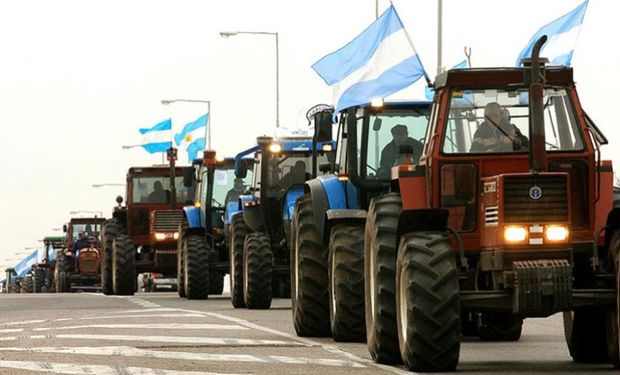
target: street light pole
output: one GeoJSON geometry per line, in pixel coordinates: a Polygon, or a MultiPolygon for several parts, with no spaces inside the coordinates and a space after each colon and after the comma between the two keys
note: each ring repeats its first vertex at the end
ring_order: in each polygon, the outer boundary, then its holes
{"type": "Polygon", "coordinates": [[[95,188],[105,187],[112,186],[125,186],[125,184],[119,183],[100,183],[98,184],[92,184],[92,187],[95,188]]]}
{"type": "Polygon", "coordinates": [[[162,105],[168,105],[177,102],[200,103],[206,103],[207,107],[208,117],[208,123],[206,127],[206,132],[205,136],[207,137],[207,148],[211,150],[211,134],[212,122],[211,105],[211,101],[209,100],[182,99],[173,99],[167,100],[165,99],[160,101],[162,105]]]}
{"type": "Polygon", "coordinates": [[[225,38],[241,34],[267,35],[271,35],[275,37],[276,68],[276,126],[278,129],[280,125],[279,116],[279,36],[278,32],[271,32],[255,31],[257,32],[249,31],[235,31],[233,32],[220,32],[221,37],[225,38]]]}

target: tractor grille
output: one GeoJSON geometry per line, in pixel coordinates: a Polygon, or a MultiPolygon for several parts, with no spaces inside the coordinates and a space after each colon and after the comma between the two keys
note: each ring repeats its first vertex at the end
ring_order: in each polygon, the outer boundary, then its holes
{"type": "Polygon", "coordinates": [[[177,231],[179,226],[182,222],[183,218],[183,213],[179,210],[168,210],[164,211],[154,211],[154,230],[157,232],[168,232],[177,231]]]}
{"type": "Polygon", "coordinates": [[[568,208],[566,178],[560,176],[538,177],[536,178],[530,176],[526,177],[509,177],[505,179],[504,188],[504,221],[509,223],[512,222],[564,222],[568,221],[568,208]],[[530,189],[535,186],[538,186],[542,193],[539,199],[534,199],[530,198],[530,189]]]}

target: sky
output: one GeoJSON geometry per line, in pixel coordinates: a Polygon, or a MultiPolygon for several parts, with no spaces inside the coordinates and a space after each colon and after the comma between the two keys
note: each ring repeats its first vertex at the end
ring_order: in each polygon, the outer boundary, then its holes
{"type": "MultiPolygon", "coordinates": [[[[29,247],[40,247],[43,236],[63,234],[58,229],[71,218],[70,211],[94,211],[110,218],[116,196],[125,192],[123,186],[91,187],[97,183],[124,183],[128,167],[161,163],[161,155],[145,153],[140,146],[123,150],[122,145],[137,145],[141,140],[138,130],[171,117],[176,128],[206,112],[206,104],[175,103],[164,107],[161,99],[193,99],[211,101],[212,148],[222,155],[231,155],[252,145],[258,135],[274,135],[276,118],[276,52],[274,35],[238,35],[222,39],[220,31],[278,32],[279,56],[280,127],[304,126],[303,114],[316,103],[331,103],[332,91],[309,66],[322,57],[346,44],[375,19],[376,4],[381,14],[391,3],[387,0],[315,0],[311,1],[245,0],[209,1],[117,0],[22,0],[0,2],[0,149],[3,155],[0,171],[4,201],[0,224],[0,266],[17,263],[29,247]]],[[[473,67],[512,66],[519,52],[539,28],[575,8],[582,0],[530,0],[508,1],[478,0],[443,0],[443,66],[449,67],[465,59],[464,47],[470,48],[473,67]]],[[[619,80],[620,53],[615,1],[590,0],[573,58],[574,74],[582,105],[611,142],[602,152],[604,158],[620,162],[615,110],[620,100],[619,80]]],[[[395,6],[431,79],[437,73],[437,1],[393,0],[395,6]]],[[[419,85],[395,94],[394,98],[423,98],[419,85]]],[[[180,151],[180,162],[187,160],[180,151]]]]}

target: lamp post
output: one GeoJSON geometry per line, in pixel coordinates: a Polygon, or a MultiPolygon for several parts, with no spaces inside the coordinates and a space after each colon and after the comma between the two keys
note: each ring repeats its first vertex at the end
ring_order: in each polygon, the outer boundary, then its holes
{"type": "Polygon", "coordinates": [[[271,35],[275,37],[276,68],[276,127],[279,128],[279,73],[279,37],[278,32],[249,31],[235,31],[233,32],[220,32],[221,37],[225,38],[241,34],[267,35],[271,35]]]}
{"type": "Polygon", "coordinates": [[[98,184],[92,184],[93,189],[94,188],[98,188],[112,186],[125,186],[125,184],[121,183],[100,183],[98,184]]]}
{"type": "Polygon", "coordinates": [[[99,214],[99,217],[101,217],[103,216],[103,212],[101,211],[94,211],[82,210],[79,210],[75,211],[70,211],[70,214],[75,215],[75,214],[86,213],[99,214]]]}
{"type": "Polygon", "coordinates": [[[184,99],[165,99],[160,101],[162,105],[168,105],[176,102],[199,103],[204,103],[207,105],[208,119],[208,123],[206,128],[207,144],[207,148],[211,150],[211,133],[212,123],[211,104],[211,100],[184,99]]]}

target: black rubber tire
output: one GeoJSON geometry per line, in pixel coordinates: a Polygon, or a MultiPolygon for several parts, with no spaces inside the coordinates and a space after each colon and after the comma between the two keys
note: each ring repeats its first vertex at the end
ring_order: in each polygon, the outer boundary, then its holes
{"type": "Polygon", "coordinates": [[[243,271],[243,290],[245,306],[249,309],[269,309],[272,301],[273,269],[273,254],[269,240],[263,233],[253,233],[246,236],[244,244],[243,271]]]}
{"type": "Polygon", "coordinates": [[[225,277],[224,273],[220,272],[213,271],[213,272],[209,271],[209,288],[208,295],[222,295],[224,288],[224,277],[225,277]]]}
{"type": "Polygon", "coordinates": [[[45,273],[45,269],[36,267],[33,272],[33,292],[36,293],[42,293],[43,290],[45,285],[45,279],[46,275],[45,273]]]}
{"type": "Polygon", "coordinates": [[[619,340],[620,324],[620,318],[618,308],[620,301],[620,278],[617,271],[620,270],[620,230],[616,230],[612,235],[610,242],[607,259],[608,271],[616,275],[611,286],[615,286],[616,290],[616,303],[614,307],[607,310],[606,315],[606,331],[607,335],[606,339],[609,361],[615,369],[620,369],[620,344],[619,340]]]}
{"type": "Polygon", "coordinates": [[[401,354],[405,366],[411,371],[454,371],[458,364],[460,348],[460,321],[459,290],[455,254],[452,248],[447,234],[439,232],[413,232],[404,235],[401,239],[398,251],[396,283],[397,329],[401,354]]]}
{"type": "Polygon", "coordinates": [[[523,318],[515,316],[511,314],[489,313],[482,313],[478,330],[478,334],[481,339],[485,341],[518,341],[521,337],[523,321],[523,318]]]}
{"type": "Polygon", "coordinates": [[[68,264],[67,263],[67,259],[62,251],[59,251],[56,256],[55,265],[54,280],[55,278],[56,289],[55,287],[57,293],[64,293],[69,292],[69,290],[66,277],[68,264]]]}
{"type": "Polygon", "coordinates": [[[297,200],[294,210],[291,234],[291,296],[293,323],[297,335],[304,337],[331,337],[329,305],[328,278],[328,251],[317,231],[315,221],[312,199],[310,194],[305,194],[297,200]]]}
{"type": "Polygon", "coordinates": [[[26,275],[22,280],[20,293],[33,293],[33,282],[32,275],[26,275]]]}
{"type": "Polygon", "coordinates": [[[135,247],[128,236],[124,234],[118,234],[113,241],[112,248],[113,267],[112,268],[113,289],[114,295],[134,295],[136,288],[135,247]]]}
{"type": "Polygon", "coordinates": [[[364,237],[364,263],[365,299],[367,346],[374,361],[385,364],[397,364],[402,362],[399,348],[398,335],[396,327],[395,277],[396,261],[396,233],[400,214],[402,210],[402,200],[400,194],[395,193],[376,197],[371,201],[366,222],[364,237]]]}
{"type": "Polygon", "coordinates": [[[365,323],[364,284],[364,248],[363,239],[364,229],[362,225],[346,224],[337,224],[331,228],[329,244],[329,300],[331,332],[334,340],[341,342],[365,342],[366,338],[365,323]]]}
{"type": "Polygon", "coordinates": [[[233,307],[240,308],[245,307],[245,304],[243,292],[243,249],[246,236],[250,233],[250,229],[244,220],[243,213],[237,213],[232,220],[229,260],[230,288],[231,300],[233,307]]]}
{"type": "Polygon", "coordinates": [[[581,309],[570,312],[563,312],[565,338],[569,349],[570,354],[574,361],[580,363],[601,363],[609,361],[608,351],[606,343],[606,313],[601,309],[581,309]]]}
{"type": "Polygon", "coordinates": [[[55,288],[54,269],[50,268],[46,268],[48,269],[45,269],[45,283],[46,293],[53,293],[55,292],[55,288]]]}
{"type": "Polygon", "coordinates": [[[203,300],[208,298],[209,283],[208,266],[208,249],[205,237],[200,235],[189,235],[185,237],[183,253],[184,285],[186,298],[194,300],[203,300]]]}
{"type": "Polygon", "coordinates": [[[110,295],[114,294],[113,285],[113,278],[112,274],[113,264],[113,254],[112,256],[113,248],[113,242],[117,235],[121,233],[120,226],[116,218],[106,219],[103,225],[101,234],[102,242],[101,267],[100,265],[101,282],[102,292],[106,295],[110,295]]]}
{"type": "Polygon", "coordinates": [[[184,257],[184,253],[186,246],[186,239],[185,234],[182,234],[181,239],[177,243],[177,292],[180,298],[186,298],[185,280],[184,257]]]}

